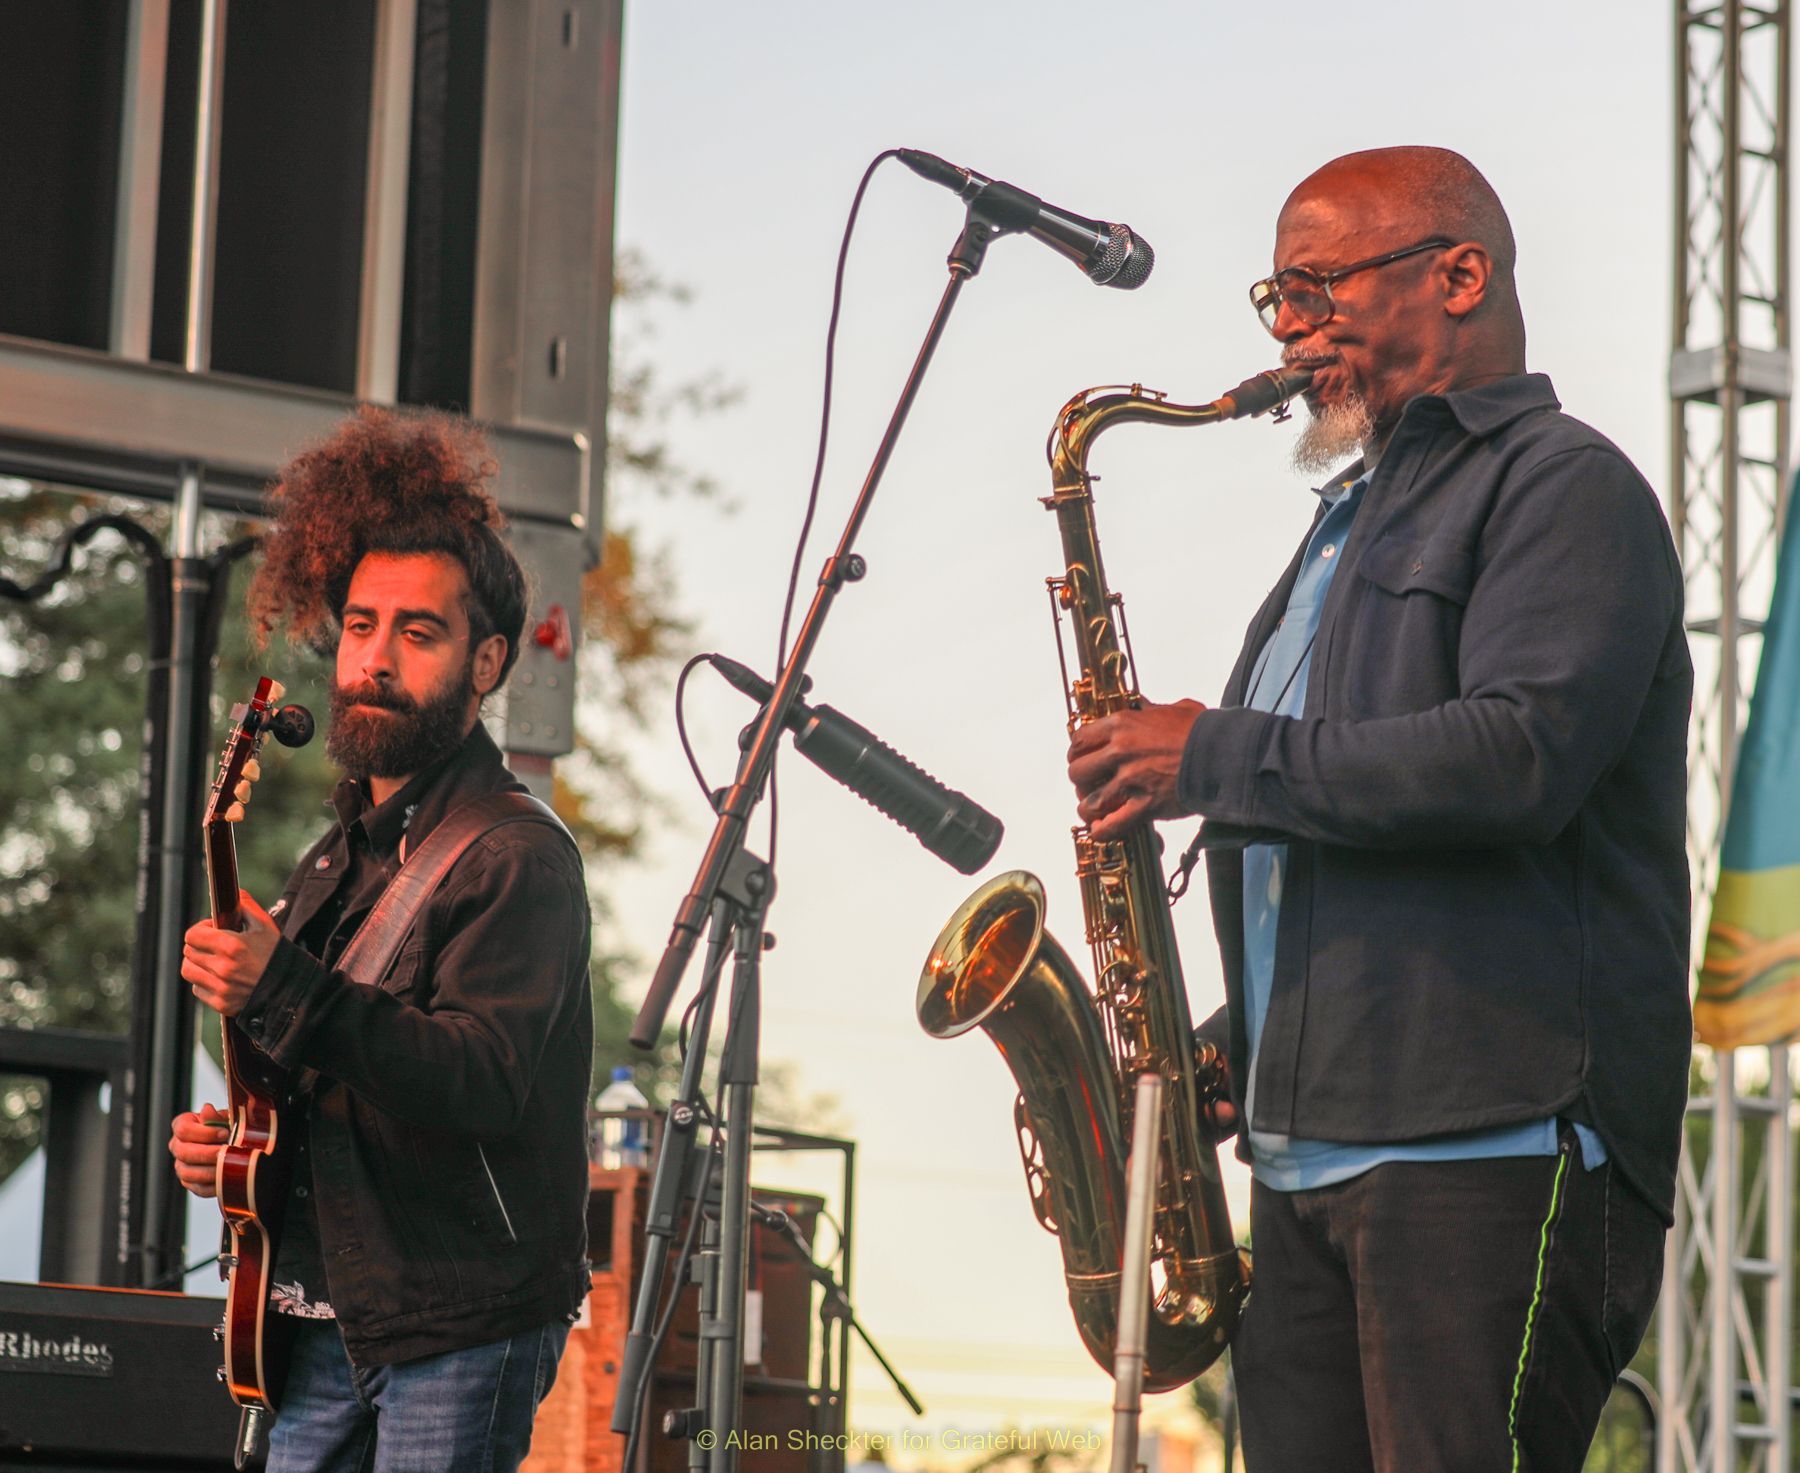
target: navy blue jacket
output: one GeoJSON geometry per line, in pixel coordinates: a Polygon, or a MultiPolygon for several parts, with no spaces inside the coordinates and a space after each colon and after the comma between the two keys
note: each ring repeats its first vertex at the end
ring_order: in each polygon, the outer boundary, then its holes
{"type": "Polygon", "coordinates": [[[1692,686],[1677,558],[1657,498],[1620,450],[1561,410],[1547,377],[1528,375],[1409,403],[1376,470],[1323,609],[1302,717],[1282,718],[1242,707],[1246,675],[1285,608],[1300,553],[1254,618],[1221,706],[1197,718],[1184,751],[1180,798],[1207,819],[1209,888],[1226,974],[1229,1055],[1240,1109],[1248,1057],[1243,1000],[1242,841],[1274,837],[1290,844],[1270,1007],[1258,1057],[1255,1128],[1321,1140],[1395,1142],[1563,1115],[1595,1127],[1630,1182],[1670,1219],[1689,1059],[1689,883],[1684,841],[1686,736],[1692,686]]]}

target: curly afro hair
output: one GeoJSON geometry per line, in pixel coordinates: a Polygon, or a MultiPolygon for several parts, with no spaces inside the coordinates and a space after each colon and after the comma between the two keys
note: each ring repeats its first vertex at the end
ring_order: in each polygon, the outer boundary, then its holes
{"type": "Polygon", "coordinates": [[[524,571],[503,540],[504,517],[487,485],[497,468],[478,429],[441,413],[400,413],[365,405],[327,440],[301,453],[285,467],[270,495],[275,525],[263,539],[261,564],[249,587],[247,601],[252,626],[263,645],[276,628],[284,625],[290,639],[328,651],[335,642],[353,571],[368,553],[444,553],[460,562],[470,582],[465,604],[475,644],[498,632],[508,643],[500,678],[502,684],[518,655],[528,599],[524,571]]]}

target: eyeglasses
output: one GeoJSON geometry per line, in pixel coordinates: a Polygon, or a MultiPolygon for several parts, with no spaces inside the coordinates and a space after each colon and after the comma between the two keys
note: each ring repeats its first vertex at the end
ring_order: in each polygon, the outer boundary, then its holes
{"type": "Polygon", "coordinates": [[[1332,284],[1354,274],[1386,265],[1429,250],[1448,248],[1456,243],[1440,237],[1322,273],[1303,266],[1286,268],[1272,277],[1256,282],[1250,289],[1250,299],[1266,329],[1274,334],[1280,309],[1283,303],[1307,326],[1318,326],[1330,320],[1336,311],[1330,288],[1332,284]]]}

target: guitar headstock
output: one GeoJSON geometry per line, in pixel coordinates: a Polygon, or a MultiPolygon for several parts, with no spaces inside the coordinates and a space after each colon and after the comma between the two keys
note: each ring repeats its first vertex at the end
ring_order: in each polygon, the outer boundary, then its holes
{"type": "Polygon", "coordinates": [[[254,784],[261,774],[259,755],[274,707],[284,693],[282,685],[268,677],[260,677],[249,703],[232,708],[233,730],[224,750],[209,797],[203,823],[210,830],[221,824],[241,821],[254,784]]]}
{"type": "Polygon", "coordinates": [[[253,784],[262,775],[259,756],[264,739],[272,733],[283,746],[300,747],[310,740],[314,730],[313,715],[302,706],[276,707],[286,689],[278,682],[262,676],[249,703],[232,708],[234,729],[221,758],[202,823],[210,829],[219,824],[242,821],[253,784]]]}
{"type": "Polygon", "coordinates": [[[262,771],[259,756],[265,738],[272,733],[281,744],[292,747],[301,746],[313,736],[313,717],[303,706],[277,707],[285,688],[271,678],[261,677],[248,704],[232,708],[233,730],[222,755],[202,820],[214,920],[230,929],[236,929],[237,878],[235,852],[229,825],[242,821],[251,792],[262,771]]]}

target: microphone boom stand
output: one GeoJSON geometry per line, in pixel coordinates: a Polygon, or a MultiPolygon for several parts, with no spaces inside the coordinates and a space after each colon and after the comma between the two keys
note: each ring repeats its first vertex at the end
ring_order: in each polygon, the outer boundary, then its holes
{"type": "MultiPolygon", "coordinates": [[[[706,1463],[713,1473],[735,1473],[739,1455],[743,1362],[744,1264],[749,1226],[749,1154],[759,1015],[757,956],[763,947],[762,916],[774,882],[764,866],[751,861],[757,880],[745,898],[744,834],[772,767],[779,740],[806,678],[806,667],[838,591],[867,571],[853,545],[964,282],[977,274],[991,240],[1017,228],[990,218],[973,202],[948,260],[949,280],[837,545],[824,567],[815,595],[748,742],[690,890],[678,910],[667,946],[629,1036],[634,1047],[653,1048],[707,917],[716,918],[707,974],[716,979],[729,936],[734,939],[738,964],[721,1072],[727,1144],[721,1196],[715,1313],[701,1329],[711,1366],[697,1387],[702,1399],[700,1426],[715,1438],[706,1463]]],[[[628,1431],[641,1417],[643,1387],[650,1374],[647,1328],[654,1317],[669,1240],[665,1235],[653,1242],[645,1267],[619,1383],[613,1430],[628,1431]]],[[[660,1203],[672,1223],[686,1171],[663,1170],[660,1161],[650,1205],[654,1225],[660,1203]]],[[[690,1054],[694,1091],[684,1068],[683,1097],[696,1098],[705,1037],[702,1024],[690,1054]]],[[[692,1149],[690,1128],[663,1133],[686,1153],[692,1149]]]]}
{"type": "Polygon", "coordinates": [[[765,783],[782,733],[801,690],[807,666],[833,602],[845,583],[859,581],[867,569],[863,559],[851,550],[964,282],[978,272],[989,243],[1008,228],[985,217],[978,201],[970,207],[964,227],[948,259],[950,277],[837,546],[823,568],[817,590],[754,731],[733,786],[728,790],[693,885],[677,912],[670,939],[629,1036],[633,1045],[646,1051],[654,1046],[723,876],[743,841],[750,816],[765,783]]]}

